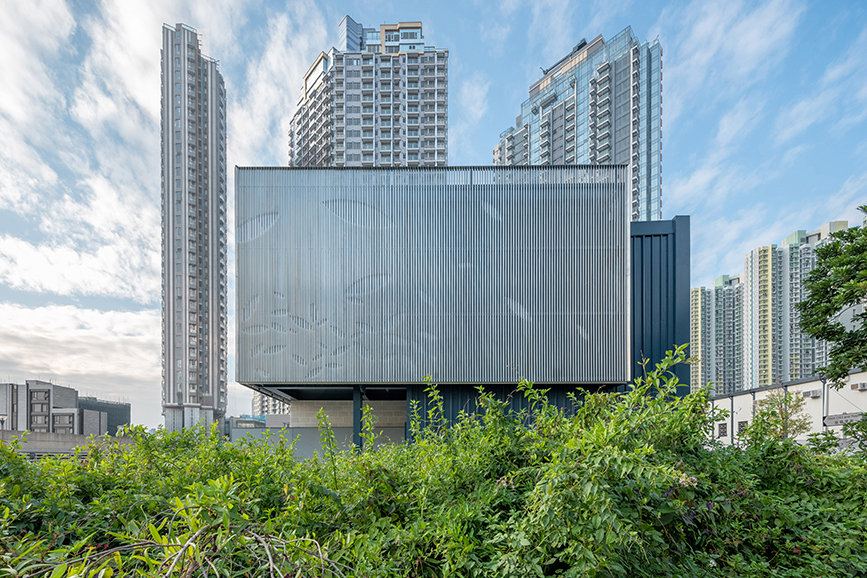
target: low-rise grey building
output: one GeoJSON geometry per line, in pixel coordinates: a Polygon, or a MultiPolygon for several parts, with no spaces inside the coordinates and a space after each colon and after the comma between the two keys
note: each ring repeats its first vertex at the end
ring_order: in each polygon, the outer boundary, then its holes
{"type": "Polygon", "coordinates": [[[0,431],[26,431],[41,434],[84,435],[116,435],[118,426],[129,423],[130,407],[128,403],[109,402],[90,397],[80,397],[75,389],[40,380],[26,380],[25,384],[9,383],[0,383],[0,431]]]}

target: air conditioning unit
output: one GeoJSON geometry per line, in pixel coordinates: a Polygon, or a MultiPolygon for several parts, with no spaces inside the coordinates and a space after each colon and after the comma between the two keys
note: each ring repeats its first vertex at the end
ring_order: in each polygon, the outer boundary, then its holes
{"type": "Polygon", "coordinates": [[[863,383],[858,383],[857,386],[858,391],[867,391],[867,382],[861,382],[863,383]]]}
{"type": "Polygon", "coordinates": [[[822,394],[822,390],[821,389],[817,389],[815,390],[811,390],[803,391],[802,393],[803,397],[816,398],[820,398],[822,394]]]}

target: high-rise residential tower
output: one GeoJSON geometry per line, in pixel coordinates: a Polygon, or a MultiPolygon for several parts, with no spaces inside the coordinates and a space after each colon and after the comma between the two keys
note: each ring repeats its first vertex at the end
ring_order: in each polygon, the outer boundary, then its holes
{"type": "Polygon", "coordinates": [[[162,204],[162,403],[166,429],[172,431],[215,421],[224,415],[227,401],[227,354],[226,129],[226,106],[224,82],[217,61],[202,54],[201,39],[196,30],[183,24],[163,25],[161,58],[162,110],[161,132],[162,204]]]}
{"type": "Polygon", "coordinates": [[[631,220],[659,220],[662,214],[661,157],[661,124],[662,50],[658,41],[641,43],[628,27],[606,43],[601,34],[589,43],[583,40],[567,55],[548,69],[543,69],[543,77],[530,87],[529,98],[523,103],[515,124],[502,133],[493,153],[494,165],[627,164],[631,170],[631,220]]]}
{"type": "Polygon", "coordinates": [[[256,416],[288,414],[290,411],[290,404],[271,396],[265,394],[254,390],[252,404],[252,415],[256,416]]]}
{"type": "Polygon", "coordinates": [[[713,341],[709,339],[713,334],[713,291],[702,287],[698,287],[690,289],[690,356],[696,359],[690,367],[690,380],[691,390],[694,391],[712,381],[712,376],[714,361],[713,341]]]}
{"type": "Polygon", "coordinates": [[[713,332],[712,336],[713,358],[712,379],[714,383],[714,393],[719,394],[732,393],[740,389],[743,382],[743,363],[742,359],[743,347],[743,302],[744,286],[740,280],[740,275],[723,275],[715,280],[713,291],[713,332]]]}
{"type": "Polygon", "coordinates": [[[425,45],[421,22],[401,22],[367,29],[347,15],[340,23],[339,46],[319,55],[304,77],[300,99],[289,131],[289,166],[298,167],[405,166],[446,166],[448,154],[448,51],[425,45]]]}
{"type": "MultiPolygon", "coordinates": [[[[723,275],[715,280],[713,289],[693,288],[691,295],[691,355],[699,358],[700,362],[692,366],[692,388],[712,383],[715,394],[728,394],[745,389],[773,386],[790,381],[809,378],[827,363],[828,344],[810,337],[802,331],[797,305],[807,297],[803,284],[809,274],[816,266],[816,249],[828,242],[831,233],[848,228],[846,221],[833,221],[812,232],[799,230],[786,237],[781,244],[758,247],[745,255],[743,272],[733,276],[723,275]]],[[[854,312],[849,312],[840,319],[845,324],[854,312]]]]}

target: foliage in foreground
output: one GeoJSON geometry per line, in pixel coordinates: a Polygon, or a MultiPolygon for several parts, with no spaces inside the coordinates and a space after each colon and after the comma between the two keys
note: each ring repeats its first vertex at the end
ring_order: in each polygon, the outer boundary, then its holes
{"type": "MultiPolygon", "coordinates": [[[[831,233],[832,241],[816,250],[817,261],[816,266],[809,274],[804,285],[808,298],[797,305],[801,315],[800,326],[809,336],[829,342],[828,366],[819,369],[820,374],[830,379],[832,386],[839,389],[851,370],[867,371],[867,308],[858,313],[855,307],[864,305],[867,300],[867,227],[861,226],[831,233]],[[851,312],[852,318],[848,325],[841,322],[846,312],[851,312]]],[[[867,216],[867,204],[857,208],[867,216]]]]}
{"type": "MultiPolygon", "coordinates": [[[[291,442],[228,444],[213,432],[136,434],[135,446],[93,446],[84,459],[45,459],[32,463],[0,445],[0,576],[509,576],[854,576],[867,574],[867,468],[861,455],[828,454],[798,446],[789,438],[759,437],[744,447],[717,447],[707,442],[714,419],[704,392],[677,399],[670,365],[683,359],[682,348],[628,393],[589,395],[570,417],[546,403],[544,394],[524,382],[517,387],[533,402],[525,415],[507,414],[503,404],[480,392],[483,417],[464,416],[456,426],[447,427],[434,408],[433,427],[416,431],[417,442],[358,453],[337,451],[327,422],[322,429],[324,456],[304,462],[295,461],[291,442]]],[[[373,437],[373,425],[368,419],[365,436],[373,437]]]]}

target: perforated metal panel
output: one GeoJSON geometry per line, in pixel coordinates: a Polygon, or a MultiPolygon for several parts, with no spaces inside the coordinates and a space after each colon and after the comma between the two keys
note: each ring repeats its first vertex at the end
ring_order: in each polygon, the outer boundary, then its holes
{"type": "Polygon", "coordinates": [[[237,381],[262,385],[291,384],[416,383],[429,374],[439,383],[513,383],[520,374],[538,383],[621,383],[629,380],[630,258],[627,168],[589,166],[505,168],[346,169],[236,168],[237,318],[237,381]]]}

